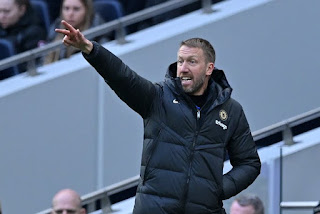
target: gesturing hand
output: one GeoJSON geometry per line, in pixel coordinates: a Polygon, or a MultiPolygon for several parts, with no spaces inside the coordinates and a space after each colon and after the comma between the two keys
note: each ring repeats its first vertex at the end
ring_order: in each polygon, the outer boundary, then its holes
{"type": "Polygon", "coordinates": [[[61,33],[65,35],[63,39],[63,43],[67,46],[72,46],[79,49],[83,52],[87,54],[88,54],[92,51],[93,47],[93,44],[87,39],[84,36],[80,31],[78,28],[77,31],[74,27],[67,22],[63,20],[60,22],[67,28],[65,29],[55,29],[56,32],[61,33]]]}

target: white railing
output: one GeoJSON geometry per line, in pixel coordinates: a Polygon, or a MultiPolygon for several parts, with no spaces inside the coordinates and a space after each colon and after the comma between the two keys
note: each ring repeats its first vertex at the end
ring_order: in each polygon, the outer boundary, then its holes
{"type": "MultiPolygon", "coordinates": [[[[120,193],[131,188],[136,188],[139,182],[139,175],[136,176],[123,181],[88,194],[81,197],[83,206],[86,207],[88,213],[101,209],[103,214],[112,213],[110,197],[115,194],[120,193]],[[96,207],[97,201],[101,202],[100,203],[100,208],[96,207]]],[[[286,132],[290,129],[299,126],[303,126],[306,124],[314,122],[315,120],[320,121],[320,108],[315,109],[297,116],[265,128],[252,133],[254,138],[260,140],[268,137],[273,134],[286,132]]],[[[310,209],[315,207],[320,203],[316,201],[312,201],[310,202],[280,202],[280,209],[310,209]]],[[[50,208],[36,214],[48,214],[51,212],[51,208],[50,208]]],[[[290,137],[284,134],[283,133],[282,137],[290,137]]],[[[293,142],[293,139],[287,140],[293,142]]],[[[291,132],[291,139],[293,137],[291,132]]]]}
{"type": "MultiPolygon", "coordinates": [[[[125,27],[153,17],[159,15],[163,14],[167,12],[190,4],[195,2],[199,0],[172,0],[164,3],[153,6],[137,12],[103,24],[87,30],[83,32],[85,36],[89,39],[91,39],[105,34],[114,31],[116,32],[115,37],[119,44],[127,43],[125,38],[126,34],[125,27]]],[[[37,74],[36,59],[48,54],[50,52],[60,48],[65,48],[60,41],[56,41],[45,45],[41,47],[30,50],[16,55],[2,60],[0,62],[0,72],[5,69],[15,65],[27,62],[28,64],[28,73],[32,76],[37,74]]],[[[201,0],[203,13],[209,13],[213,12],[211,2],[211,0],[201,0]]]]}

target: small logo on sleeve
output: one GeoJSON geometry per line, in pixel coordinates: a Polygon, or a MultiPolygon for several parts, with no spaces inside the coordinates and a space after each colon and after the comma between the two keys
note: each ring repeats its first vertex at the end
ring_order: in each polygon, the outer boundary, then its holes
{"type": "Polygon", "coordinates": [[[172,102],[175,104],[179,104],[179,102],[175,99],[174,98],[172,102]]]}

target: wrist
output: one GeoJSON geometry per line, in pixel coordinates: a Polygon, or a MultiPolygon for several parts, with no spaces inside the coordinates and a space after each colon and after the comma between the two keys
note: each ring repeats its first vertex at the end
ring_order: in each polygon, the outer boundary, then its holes
{"type": "Polygon", "coordinates": [[[91,41],[87,40],[86,43],[86,44],[82,50],[82,52],[84,52],[86,54],[90,54],[93,48],[93,43],[91,41]]]}

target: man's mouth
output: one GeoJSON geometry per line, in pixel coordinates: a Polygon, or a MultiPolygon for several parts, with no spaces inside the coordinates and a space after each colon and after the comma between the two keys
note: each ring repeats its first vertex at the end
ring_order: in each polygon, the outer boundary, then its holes
{"type": "Polygon", "coordinates": [[[192,79],[190,78],[192,77],[182,77],[180,78],[181,80],[182,85],[185,85],[190,84],[192,79]]]}

